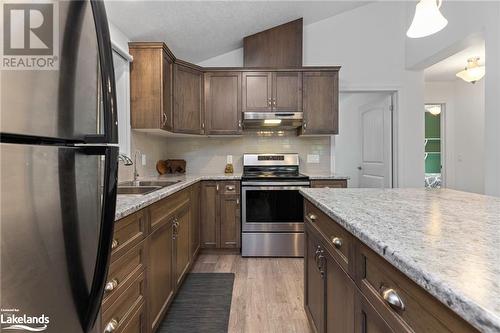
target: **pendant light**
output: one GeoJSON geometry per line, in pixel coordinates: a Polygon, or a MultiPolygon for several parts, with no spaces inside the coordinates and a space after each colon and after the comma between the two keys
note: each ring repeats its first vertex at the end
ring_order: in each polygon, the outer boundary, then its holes
{"type": "Polygon", "coordinates": [[[420,0],[416,7],[414,18],[407,32],[407,36],[411,38],[419,38],[431,35],[443,29],[448,23],[447,19],[443,16],[439,10],[443,0],[420,0]]]}
{"type": "Polygon", "coordinates": [[[427,111],[431,114],[435,116],[439,115],[441,112],[441,106],[439,105],[426,105],[425,107],[426,111],[427,111]]]}
{"type": "Polygon", "coordinates": [[[479,63],[479,57],[475,57],[473,58],[469,58],[467,61],[467,65],[464,70],[457,73],[456,76],[464,80],[465,81],[473,84],[483,78],[485,74],[485,66],[480,66],[479,63]]]}

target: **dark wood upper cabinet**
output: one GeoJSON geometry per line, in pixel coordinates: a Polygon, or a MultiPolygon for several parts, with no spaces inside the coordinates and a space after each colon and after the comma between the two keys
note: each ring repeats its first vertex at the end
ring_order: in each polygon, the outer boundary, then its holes
{"type": "Polygon", "coordinates": [[[243,112],[266,112],[272,110],[272,72],[243,72],[242,77],[242,94],[243,112]]]}
{"type": "Polygon", "coordinates": [[[204,76],[205,102],[205,134],[241,134],[242,130],[241,115],[241,72],[206,72],[204,76]]]}
{"type": "Polygon", "coordinates": [[[302,111],[302,73],[298,72],[273,72],[273,90],[272,103],[273,111],[280,112],[298,112],[302,111]]]}
{"type": "Polygon", "coordinates": [[[301,134],[338,134],[338,71],[319,71],[315,72],[303,72],[303,102],[304,122],[301,130],[301,134]]]}
{"type": "Polygon", "coordinates": [[[303,22],[302,18],[286,23],[244,38],[244,67],[249,67],[294,68],[298,68],[302,66],[302,56],[303,22]]]}
{"type": "Polygon", "coordinates": [[[182,63],[174,63],[174,97],[173,120],[174,132],[194,134],[204,134],[203,111],[203,72],[200,70],[182,63]]]}
{"type": "Polygon", "coordinates": [[[163,42],[135,42],[129,44],[129,51],[134,58],[130,66],[130,84],[131,124],[132,128],[139,129],[171,129],[172,123],[172,77],[173,55],[163,42]]]}

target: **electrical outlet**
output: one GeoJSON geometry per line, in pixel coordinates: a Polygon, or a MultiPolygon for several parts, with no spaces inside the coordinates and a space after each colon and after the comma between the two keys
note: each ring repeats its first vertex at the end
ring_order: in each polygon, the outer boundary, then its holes
{"type": "Polygon", "coordinates": [[[234,163],[233,162],[233,156],[231,155],[227,155],[227,162],[225,163],[230,164],[234,163]]]}
{"type": "Polygon", "coordinates": [[[320,163],[319,162],[319,155],[315,154],[308,154],[307,157],[307,163],[316,164],[320,163]]]}
{"type": "Polygon", "coordinates": [[[141,162],[142,166],[145,166],[147,162],[146,155],[147,154],[141,154],[141,162]]]}

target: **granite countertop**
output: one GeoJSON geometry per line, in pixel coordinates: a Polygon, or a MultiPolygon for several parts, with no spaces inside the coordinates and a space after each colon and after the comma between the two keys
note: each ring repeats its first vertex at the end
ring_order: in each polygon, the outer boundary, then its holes
{"type": "Polygon", "coordinates": [[[155,177],[148,177],[138,179],[150,181],[153,180],[174,181],[178,181],[176,184],[162,188],[156,191],[143,195],[139,194],[135,195],[117,195],[115,216],[115,220],[120,219],[171,195],[201,180],[241,180],[241,173],[228,174],[220,173],[214,173],[212,174],[198,174],[176,175],[166,175],[155,177]]]}
{"type": "Polygon", "coordinates": [[[445,189],[301,189],[301,193],[310,201],[415,282],[479,330],[483,332],[500,332],[500,198],[445,189]]]}
{"type": "Polygon", "coordinates": [[[303,174],[307,176],[312,180],[348,180],[351,178],[350,177],[333,173],[313,173],[303,172],[303,174]]]}

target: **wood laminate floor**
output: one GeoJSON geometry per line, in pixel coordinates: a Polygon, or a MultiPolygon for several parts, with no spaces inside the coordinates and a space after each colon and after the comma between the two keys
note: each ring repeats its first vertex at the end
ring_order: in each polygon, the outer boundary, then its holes
{"type": "Polygon", "coordinates": [[[201,254],[193,266],[192,272],[233,272],[235,275],[229,323],[229,333],[283,333],[312,333],[303,306],[303,259],[289,258],[243,258],[239,255],[231,255],[201,254]]]}

